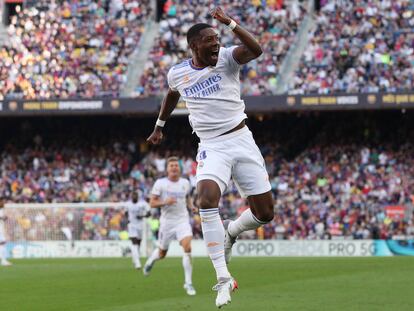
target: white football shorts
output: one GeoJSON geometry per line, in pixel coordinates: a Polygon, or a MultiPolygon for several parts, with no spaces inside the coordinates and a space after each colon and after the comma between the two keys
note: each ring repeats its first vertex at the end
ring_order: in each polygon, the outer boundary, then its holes
{"type": "Polygon", "coordinates": [[[176,240],[180,242],[184,238],[193,236],[192,228],[189,222],[181,222],[183,223],[173,224],[174,225],[168,224],[164,225],[161,223],[159,231],[159,248],[163,250],[168,250],[170,244],[172,240],[176,240]]]}
{"type": "Polygon", "coordinates": [[[197,159],[198,164],[197,169],[197,182],[208,179],[215,181],[218,185],[222,194],[226,189],[232,177],[240,193],[244,197],[265,193],[271,190],[268,174],[265,167],[265,162],[261,153],[255,142],[252,134],[248,127],[246,126],[241,129],[231,133],[205,140],[200,141],[198,150],[197,159]]]}
{"type": "Polygon", "coordinates": [[[142,225],[133,224],[129,223],[128,226],[128,234],[129,238],[136,238],[140,240],[142,239],[142,232],[143,230],[142,225]]]}

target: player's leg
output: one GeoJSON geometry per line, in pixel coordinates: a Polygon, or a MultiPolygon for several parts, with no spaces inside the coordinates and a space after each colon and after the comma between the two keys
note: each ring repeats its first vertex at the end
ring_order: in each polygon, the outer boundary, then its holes
{"type": "Polygon", "coordinates": [[[183,249],[183,254],[182,263],[184,271],[185,283],[186,284],[192,284],[192,265],[191,250],[191,246],[192,236],[188,236],[180,240],[180,242],[179,242],[183,249]]]}
{"type": "Polygon", "coordinates": [[[133,264],[136,269],[140,269],[141,267],[139,249],[140,241],[141,239],[140,228],[130,223],[129,225],[128,223],[128,234],[131,241],[131,255],[133,264]]]}
{"type": "Polygon", "coordinates": [[[132,260],[135,268],[138,269],[140,269],[141,268],[140,255],[139,249],[141,240],[136,237],[131,237],[130,239],[132,244],[131,247],[132,260]]]}
{"type": "Polygon", "coordinates": [[[237,288],[237,283],[231,276],[227,268],[224,253],[224,242],[225,234],[223,225],[218,210],[218,205],[221,194],[220,188],[217,182],[212,180],[200,180],[197,185],[198,201],[202,227],[203,236],[207,247],[207,251],[210,257],[216,272],[218,283],[212,289],[217,291],[216,306],[220,307],[229,303],[231,300],[230,292],[237,288]]]}
{"type": "Polygon", "coordinates": [[[0,241],[0,264],[3,266],[8,266],[12,265],[6,258],[6,242],[4,241],[0,241]]]}
{"type": "Polygon", "coordinates": [[[184,289],[186,290],[187,294],[191,296],[196,294],[195,288],[193,287],[192,280],[192,274],[193,266],[192,268],[191,246],[192,236],[187,236],[179,240],[179,242],[183,249],[183,254],[182,263],[184,271],[184,279],[185,277],[184,289]]]}
{"type": "Polygon", "coordinates": [[[224,255],[224,228],[219,213],[218,205],[221,195],[221,191],[219,186],[216,181],[206,179],[198,182],[197,187],[198,200],[203,236],[207,247],[207,251],[211,259],[216,272],[217,280],[223,279],[227,279],[231,277],[226,265],[224,255]]]}
{"type": "Polygon", "coordinates": [[[156,261],[163,259],[166,255],[168,250],[166,249],[156,248],[147,260],[144,266],[143,270],[143,274],[146,276],[148,276],[154,265],[156,261]]]}
{"type": "Polygon", "coordinates": [[[193,236],[192,232],[192,228],[189,222],[185,222],[180,224],[176,226],[176,237],[180,244],[183,249],[183,256],[182,261],[184,272],[184,276],[185,280],[184,287],[188,295],[195,295],[196,293],[195,289],[192,283],[192,274],[193,266],[192,268],[191,248],[192,236],[193,236]]]}
{"type": "Polygon", "coordinates": [[[6,261],[5,250],[4,252],[5,248],[5,243],[4,241],[0,241],[0,262],[3,263],[4,261],[5,259],[6,261]]]}
{"type": "Polygon", "coordinates": [[[213,289],[217,291],[216,306],[220,307],[231,302],[230,292],[237,288],[237,284],[228,271],[224,255],[224,228],[219,213],[218,206],[221,195],[227,186],[231,176],[231,170],[232,164],[231,157],[228,153],[229,149],[227,137],[222,137],[216,140],[200,143],[199,150],[197,157],[198,164],[197,171],[197,190],[199,210],[204,240],[207,247],[207,251],[215,269],[218,283],[213,289]]]}
{"type": "Polygon", "coordinates": [[[231,247],[235,242],[238,235],[242,232],[250,230],[254,230],[272,220],[274,216],[273,205],[273,199],[270,185],[262,156],[254,141],[250,131],[241,135],[236,152],[237,155],[232,174],[235,182],[241,194],[248,199],[250,208],[246,210],[234,221],[227,221],[224,223],[226,230],[225,250],[226,254],[226,262],[229,262],[231,255],[231,247]]]}
{"type": "Polygon", "coordinates": [[[199,151],[197,157],[198,164],[197,169],[197,198],[204,240],[206,244],[208,253],[211,259],[216,272],[217,279],[227,279],[231,277],[226,265],[224,258],[224,228],[219,213],[218,205],[221,195],[225,190],[230,179],[231,175],[231,158],[224,153],[228,149],[223,145],[223,141],[217,141],[206,145],[200,144],[199,151]]]}
{"type": "Polygon", "coordinates": [[[235,221],[229,223],[228,230],[229,234],[233,237],[237,237],[242,232],[250,230],[254,230],[263,225],[268,223],[273,220],[274,215],[273,208],[273,200],[272,195],[270,191],[262,194],[248,196],[248,200],[250,208],[246,209],[235,221]]]}
{"type": "Polygon", "coordinates": [[[143,275],[148,276],[154,265],[156,261],[163,259],[166,255],[171,241],[173,232],[167,228],[160,227],[159,234],[159,248],[154,249],[154,250],[146,262],[143,269],[143,275]]]}
{"type": "Polygon", "coordinates": [[[273,199],[270,191],[265,193],[256,195],[252,195],[248,197],[249,204],[250,208],[247,209],[234,221],[228,223],[227,230],[230,236],[234,238],[244,231],[254,230],[265,224],[269,223],[273,219],[274,215],[273,210],[273,199]]]}
{"type": "Polygon", "coordinates": [[[156,247],[148,259],[145,264],[145,266],[151,266],[152,269],[152,267],[156,261],[163,259],[166,255],[168,251],[167,249],[157,248],[156,247]]]}

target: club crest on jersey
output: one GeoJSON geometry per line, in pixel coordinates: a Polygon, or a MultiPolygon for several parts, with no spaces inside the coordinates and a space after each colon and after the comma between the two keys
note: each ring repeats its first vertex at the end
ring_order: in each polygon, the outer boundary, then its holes
{"type": "Polygon", "coordinates": [[[199,160],[203,160],[206,159],[207,156],[206,151],[201,151],[199,154],[199,160]]]}
{"type": "Polygon", "coordinates": [[[190,79],[189,75],[185,75],[183,79],[183,83],[188,83],[190,79]]]}

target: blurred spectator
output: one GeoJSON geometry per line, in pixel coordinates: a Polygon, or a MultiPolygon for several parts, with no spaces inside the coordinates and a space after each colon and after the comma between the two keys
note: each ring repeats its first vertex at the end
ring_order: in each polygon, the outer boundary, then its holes
{"type": "Polygon", "coordinates": [[[303,55],[298,69],[290,87],[290,93],[320,93],[324,94],[335,92],[376,92],[383,91],[390,92],[412,90],[414,83],[414,37],[412,31],[414,24],[414,9],[412,1],[400,0],[391,1],[387,0],[376,1],[366,0],[351,1],[329,0],[324,6],[318,15],[316,28],[310,35],[311,39],[303,55]]]}
{"type": "MultiPolygon", "coordinates": [[[[242,82],[242,95],[269,95],[275,89],[280,66],[289,48],[294,42],[296,33],[305,13],[297,1],[290,1],[288,5],[280,5],[280,1],[258,1],[244,0],[235,2],[226,0],[219,3],[226,13],[249,30],[258,40],[264,50],[263,56],[242,67],[240,78],[242,82]]],[[[224,47],[240,43],[233,34],[210,17],[209,11],[217,4],[203,0],[192,1],[188,0],[166,1],[163,18],[160,22],[160,32],[156,40],[138,87],[134,95],[138,96],[161,95],[169,88],[165,78],[169,69],[174,65],[185,59],[190,57],[190,52],[187,46],[186,37],[187,30],[195,23],[204,21],[219,29],[221,33],[221,43],[224,47]]]]}
{"type": "Polygon", "coordinates": [[[23,9],[18,5],[17,15],[12,18],[11,23],[8,29],[10,40],[8,44],[0,49],[0,100],[6,97],[32,99],[85,97],[100,96],[119,96],[120,87],[125,83],[128,58],[137,45],[144,30],[145,19],[152,13],[148,1],[114,0],[88,1],[84,0],[70,1],[36,1],[36,6],[23,9]]]}

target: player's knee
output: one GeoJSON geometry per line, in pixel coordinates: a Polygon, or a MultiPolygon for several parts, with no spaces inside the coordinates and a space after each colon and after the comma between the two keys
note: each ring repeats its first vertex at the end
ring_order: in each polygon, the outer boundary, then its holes
{"type": "Polygon", "coordinates": [[[187,241],[185,242],[187,243],[182,244],[183,249],[185,253],[191,253],[191,240],[187,241]]]}
{"type": "Polygon", "coordinates": [[[215,199],[209,196],[200,196],[198,199],[198,203],[201,209],[210,209],[217,208],[218,206],[218,201],[215,199]]]}
{"type": "Polygon", "coordinates": [[[160,248],[159,253],[159,258],[161,259],[165,258],[166,254],[167,254],[167,250],[161,250],[160,248]]]}
{"type": "Polygon", "coordinates": [[[136,238],[132,238],[130,239],[133,245],[139,245],[140,244],[140,240],[139,240],[136,238]]]}
{"type": "Polygon", "coordinates": [[[264,208],[258,213],[258,219],[263,222],[267,222],[267,223],[272,221],[274,217],[274,211],[273,206],[268,206],[270,207],[264,208]]]}

